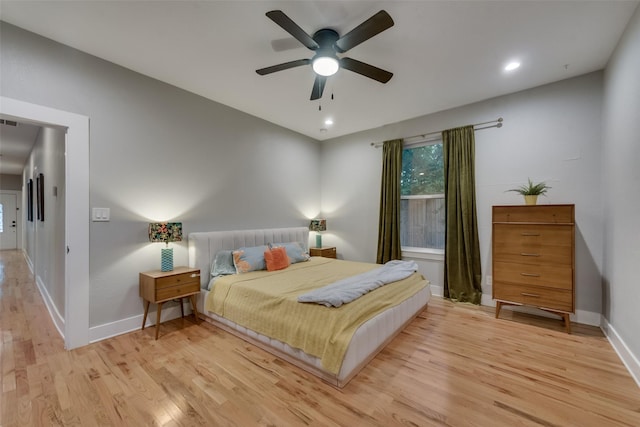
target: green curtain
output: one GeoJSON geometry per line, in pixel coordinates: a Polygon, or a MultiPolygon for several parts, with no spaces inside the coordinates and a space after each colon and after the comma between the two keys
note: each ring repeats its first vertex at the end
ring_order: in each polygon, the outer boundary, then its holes
{"type": "Polygon", "coordinates": [[[401,259],[400,226],[400,208],[401,188],[400,183],[402,167],[402,152],[403,148],[401,139],[385,141],[383,145],[383,160],[380,207],[377,263],[382,264],[395,259],[401,259]]]}
{"type": "Polygon", "coordinates": [[[444,285],[444,296],[456,301],[480,304],[482,295],[481,284],[481,269],[476,207],[474,162],[475,164],[475,146],[473,125],[442,131],[444,166],[446,218],[445,241],[444,285]]]}

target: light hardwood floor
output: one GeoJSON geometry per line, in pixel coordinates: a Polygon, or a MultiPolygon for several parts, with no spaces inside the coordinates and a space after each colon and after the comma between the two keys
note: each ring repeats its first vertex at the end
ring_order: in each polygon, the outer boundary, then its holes
{"type": "Polygon", "coordinates": [[[564,333],[561,321],[503,311],[500,319],[493,319],[493,309],[452,303],[434,297],[428,308],[341,391],[211,325],[188,318],[163,323],[160,339],[155,341],[153,327],[112,338],[72,351],[65,351],[20,252],[0,251],[0,302],[1,426],[62,425],[92,426],[97,425],[132,426],[159,425],[256,426],[640,426],[640,390],[598,328],[573,325],[571,336],[564,333]]]}

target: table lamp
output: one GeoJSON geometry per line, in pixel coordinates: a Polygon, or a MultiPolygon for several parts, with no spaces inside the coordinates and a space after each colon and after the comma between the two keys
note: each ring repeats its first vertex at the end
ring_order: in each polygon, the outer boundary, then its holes
{"type": "Polygon", "coordinates": [[[166,244],[166,248],[161,249],[161,271],[173,271],[173,248],[169,248],[169,242],[182,241],[182,223],[178,222],[167,222],[165,223],[149,223],[148,233],[149,231],[149,240],[152,242],[162,242],[166,244]]]}
{"type": "Polygon", "coordinates": [[[326,219],[312,219],[310,223],[309,228],[312,232],[313,231],[317,232],[316,237],[316,247],[321,249],[322,245],[322,238],[321,233],[322,231],[326,231],[326,219]]]}

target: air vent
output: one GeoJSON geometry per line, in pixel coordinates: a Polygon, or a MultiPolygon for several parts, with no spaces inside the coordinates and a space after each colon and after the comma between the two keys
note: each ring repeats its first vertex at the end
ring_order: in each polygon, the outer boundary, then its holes
{"type": "Polygon", "coordinates": [[[17,122],[15,121],[8,120],[2,119],[0,119],[0,124],[4,125],[13,126],[17,126],[17,122]]]}

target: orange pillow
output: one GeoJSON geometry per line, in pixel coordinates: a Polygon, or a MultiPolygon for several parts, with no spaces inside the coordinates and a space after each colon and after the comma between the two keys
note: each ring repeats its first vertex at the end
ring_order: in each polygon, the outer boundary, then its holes
{"type": "Polygon", "coordinates": [[[269,249],[264,252],[264,256],[266,265],[268,271],[272,271],[281,270],[287,268],[290,264],[290,262],[284,247],[279,247],[275,248],[269,249]]]}

